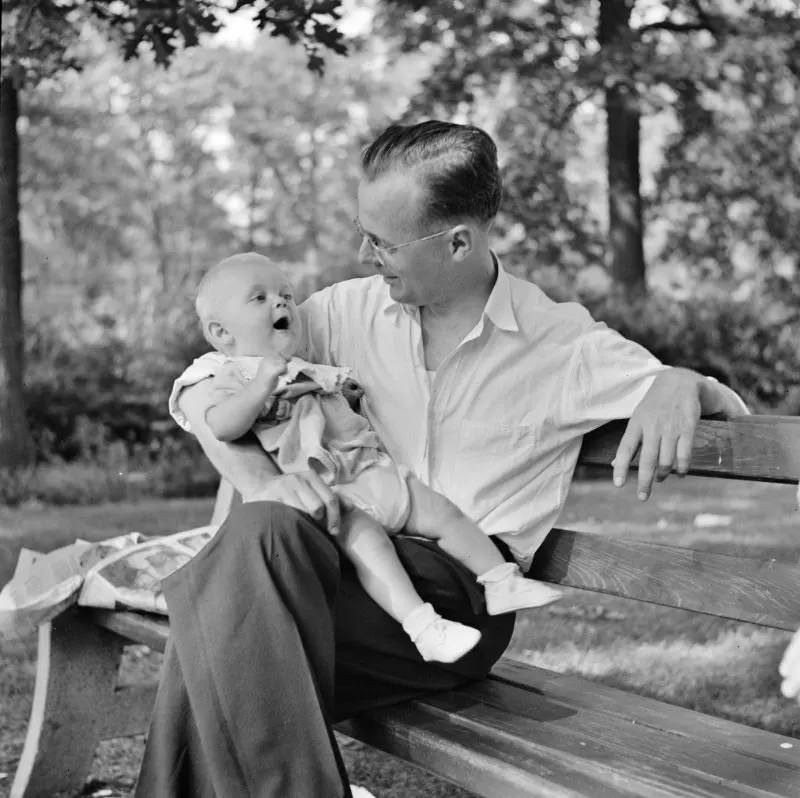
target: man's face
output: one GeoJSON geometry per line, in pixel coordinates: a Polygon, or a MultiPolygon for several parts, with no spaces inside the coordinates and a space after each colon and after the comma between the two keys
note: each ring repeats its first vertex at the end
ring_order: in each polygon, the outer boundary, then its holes
{"type": "Polygon", "coordinates": [[[215,287],[222,302],[219,316],[222,324],[233,338],[233,354],[237,356],[264,356],[273,352],[289,357],[295,353],[299,344],[300,334],[300,325],[291,285],[278,267],[265,259],[255,258],[237,265],[224,275],[215,287]]]}
{"type": "MultiPolygon", "coordinates": [[[[358,189],[358,220],[366,236],[381,247],[392,247],[438,231],[436,223],[426,224],[419,212],[425,207],[425,193],[415,176],[399,171],[391,171],[372,181],[363,178],[358,189]]],[[[414,243],[389,253],[376,252],[365,236],[359,251],[359,261],[373,267],[384,279],[388,285],[392,299],[405,304],[423,306],[448,300],[452,289],[448,277],[450,263],[449,250],[449,236],[440,237],[414,243]]]]}

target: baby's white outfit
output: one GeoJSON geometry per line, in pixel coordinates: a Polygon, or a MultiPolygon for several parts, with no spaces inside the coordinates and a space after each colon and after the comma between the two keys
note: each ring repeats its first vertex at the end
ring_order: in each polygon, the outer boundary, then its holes
{"type": "MultiPolygon", "coordinates": [[[[292,473],[313,470],[340,496],[372,517],[390,533],[402,529],[410,513],[410,498],[406,480],[407,472],[396,464],[381,450],[378,438],[365,419],[353,411],[340,390],[350,376],[351,369],[309,363],[293,356],[287,363],[287,370],[279,379],[273,401],[266,405],[253,427],[253,431],[266,452],[270,454],[282,473],[292,473]],[[280,391],[288,386],[308,384],[309,392],[290,398],[281,397],[280,391]]],[[[209,352],[199,357],[175,380],[169,401],[170,414],[183,429],[191,431],[189,422],[178,406],[178,399],[183,389],[209,378],[213,379],[213,395],[218,401],[239,392],[256,374],[261,357],[229,357],[217,352],[209,352]]]]}

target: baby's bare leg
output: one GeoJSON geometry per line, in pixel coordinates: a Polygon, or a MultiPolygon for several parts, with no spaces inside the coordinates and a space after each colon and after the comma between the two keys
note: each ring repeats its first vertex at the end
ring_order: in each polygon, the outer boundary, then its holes
{"type": "Polygon", "coordinates": [[[427,487],[413,476],[407,478],[410,495],[411,511],[405,528],[414,533],[436,540],[439,546],[471,570],[484,588],[488,613],[492,615],[546,605],[560,598],[561,592],[544,583],[526,578],[515,563],[506,562],[496,547],[484,533],[448,499],[427,487]]]}
{"type": "Polygon", "coordinates": [[[467,567],[476,575],[483,574],[496,566],[504,563],[503,557],[487,535],[452,502],[444,496],[434,491],[413,476],[409,476],[407,482],[411,498],[411,511],[405,527],[411,533],[436,540],[441,548],[467,567]]]}
{"type": "Polygon", "coordinates": [[[407,574],[399,559],[392,543],[385,531],[373,518],[362,511],[355,508],[342,514],[341,533],[336,538],[341,548],[355,567],[360,582],[371,598],[393,618],[400,623],[415,609],[424,603],[407,574]]]}
{"type": "Polygon", "coordinates": [[[355,566],[358,577],[367,594],[393,618],[400,623],[425,660],[453,662],[459,659],[477,644],[481,636],[478,630],[459,623],[443,619],[430,604],[423,601],[407,574],[388,535],[373,518],[361,510],[355,508],[342,514],[340,534],[336,538],[342,550],[355,566]]]}

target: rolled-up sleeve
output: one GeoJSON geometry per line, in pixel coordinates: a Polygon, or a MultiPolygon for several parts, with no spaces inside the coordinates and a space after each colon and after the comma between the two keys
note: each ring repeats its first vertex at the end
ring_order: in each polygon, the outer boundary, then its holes
{"type": "Polygon", "coordinates": [[[573,355],[565,382],[562,398],[563,424],[569,428],[587,431],[614,419],[629,418],[649,389],[658,374],[668,368],[646,349],[609,328],[601,322],[596,322],[582,335],[573,355]]]}

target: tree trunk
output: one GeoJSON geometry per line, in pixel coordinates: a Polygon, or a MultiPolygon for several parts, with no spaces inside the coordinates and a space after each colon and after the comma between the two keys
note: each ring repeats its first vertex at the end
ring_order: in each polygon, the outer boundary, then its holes
{"type": "Polygon", "coordinates": [[[632,64],[630,56],[631,41],[629,19],[633,4],[632,0],[601,0],[600,9],[599,40],[607,55],[607,63],[612,66],[610,73],[624,76],[606,84],[607,167],[609,212],[608,258],[612,278],[630,295],[643,294],[646,290],[646,271],[643,246],[642,204],[640,190],[640,117],[639,100],[632,76],[632,64]]]}
{"type": "Polygon", "coordinates": [[[0,469],[15,469],[31,464],[33,457],[33,445],[26,418],[23,392],[22,258],[21,236],[19,218],[19,142],[17,130],[18,108],[17,90],[9,76],[0,79],[0,257],[2,261],[0,265],[0,469]]]}

